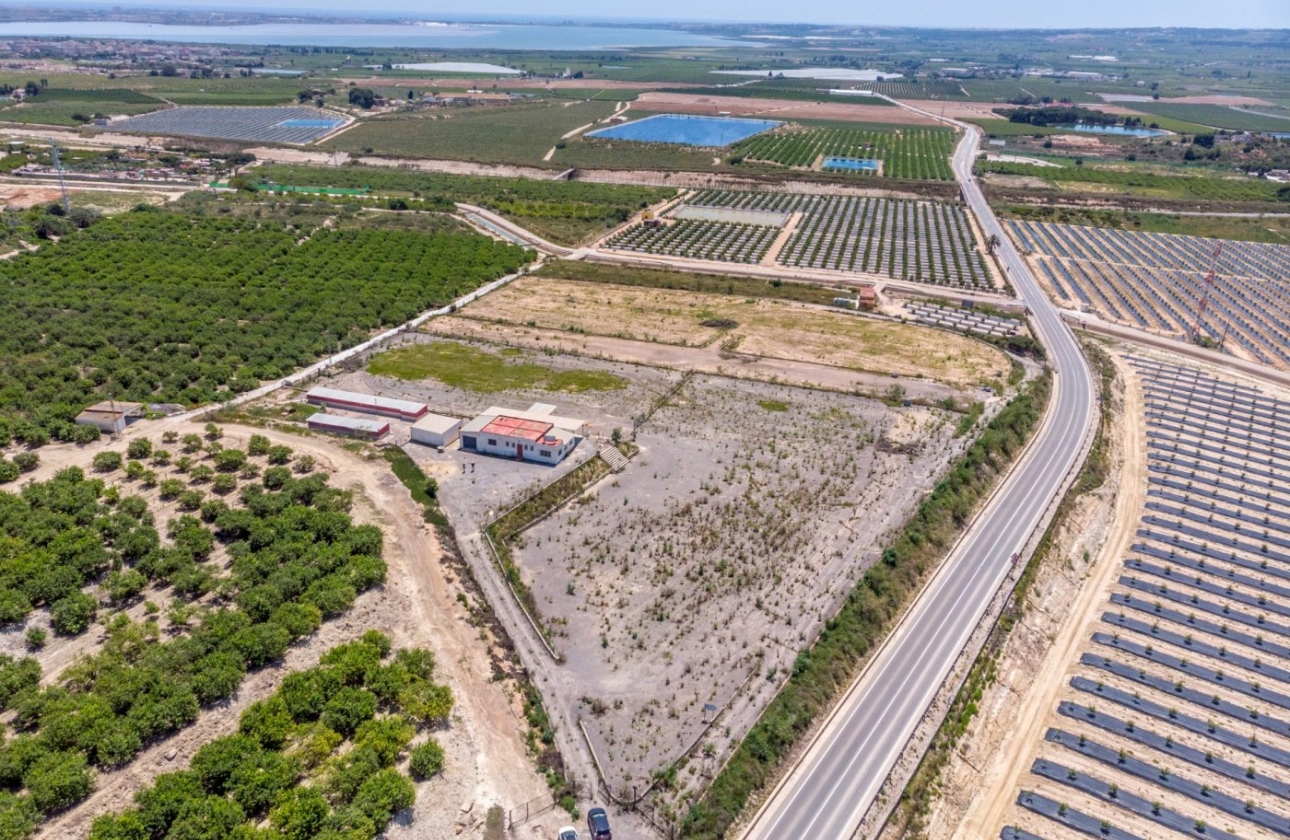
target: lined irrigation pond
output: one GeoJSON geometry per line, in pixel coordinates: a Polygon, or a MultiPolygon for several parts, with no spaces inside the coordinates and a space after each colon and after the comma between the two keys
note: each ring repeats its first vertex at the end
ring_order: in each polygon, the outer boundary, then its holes
{"type": "Polygon", "coordinates": [[[724,147],[769,130],[780,125],[780,121],[735,118],[661,114],[587,133],[587,137],[644,142],[669,143],[705,147],[724,147]]]}

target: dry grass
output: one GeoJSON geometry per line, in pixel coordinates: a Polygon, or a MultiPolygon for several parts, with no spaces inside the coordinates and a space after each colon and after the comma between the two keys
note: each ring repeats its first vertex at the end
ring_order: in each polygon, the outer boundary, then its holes
{"type": "Polygon", "coordinates": [[[925,376],[956,385],[969,385],[1008,376],[1008,360],[1000,351],[981,342],[937,330],[889,322],[816,307],[771,300],[674,290],[627,287],[564,280],[525,278],[473,305],[462,313],[465,317],[539,329],[687,346],[706,346],[720,336],[741,354],[831,365],[852,370],[907,376],[925,376]],[[702,325],[714,319],[729,319],[737,325],[727,330],[702,325]]]}

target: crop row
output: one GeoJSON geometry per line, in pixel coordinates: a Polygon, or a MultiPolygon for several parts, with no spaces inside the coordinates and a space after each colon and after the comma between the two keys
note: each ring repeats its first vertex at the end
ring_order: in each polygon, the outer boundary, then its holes
{"type": "Polygon", "coordinates": [[[434,659],[428,650],[402,649],[392,655],[389,638],[370,630],[357,641],[337,646],[324,653],[317,667],[289,674],[274,694],[249,706],[240,716],[238,733],[210,741],[196,751],[187,769],[163,774],[135,795],[133,808],[96,818],[89,833],[90,840],[125,840],[131,838],[331,837],[364,840],[383,834],[393,815],[413,805],[417,793],[413,784],[395,765],[406,755],[411,776],[422,780],[442,770],[444,753],[432,737],[411,747],[419,729],[444,721],[453,707],[450,690],[432,682],[434,659]],[[267,819],[268,829],[256,828],[267,819]]]}
{"type": "Polygon", "coordinates": [[[1046,747],[1032,770],[1050,791],[1054,784],[1077,797],[1070,807],[1053,796],[1023,793],[1019,805],[1067,825],[1072,814],[1106,813],[1105,826],[1118,829],[1116,813],[1133,812],[1135,823],[1152,822],[1188,834],[1221,838],[1258,830],[1284,834],[1290,827],[1284,804],[1290,796],[1284,768],[1290,767],[1290,529],[1290,495],[1282,494],[1278,476],[1290,466],[1290,455],[1276,429],[1285,405],[1255,388],[1230,384],[1188,369],[1131,358],[1146,387],[1150,487],[1138,537],[1110,603],[1070,685],[1079,698],[1063,700],[1057,711],[1072,724],[1069,731],[1049,730],[1046,747]],[[1060,756],[1080,756],[1081,771],[1060,756]],[[1217,817],[1225,821],[1221,829],[1207,823],[1217,817]]]}
{"type": "Polygon", "coordinates": [[[14,436],[33,446],[79,434],[71,419],[87,405],[109,395],[122,400],[200,404],[246,390],[370,337],[374,330],[400,323],[522,266],[529,258],[521,248],[472,234],[376,230],[300,230],[286,220],[214,218],[190,220],[177,212],[127,212],[0,264],[0,321],[6,324],[0,344],[0,445],[14,436]]]}
{"type": "MultiPolygon", "coordinates": [[[[184,454],[176,457],[140,438],[131,442],[126,465],[120,453],[105,451],[95,457],[95,470],[107,476],[125,472],[115,487],[68,467],[48,481],[27,484],[19,495],[0,493],[0,522],[9,549],[0,565],[6,625],[24,619],[34,606],[51,605],[52,624],[59,633],[80,633],[94,620],[104,598],[115,609],[136,604],[147,587],[172,594],[162,639],[160,607],[149,606],[141,623],[120,612],[106,620],[106,643],[41,686],[41,669],[34,659],[0,659],[0,706],[12,710],[15,735],[0,748],[0,807],[47,813],[78,802],[92,787],[92,767],[111,768],[128,763],[143,747],[194,722],[200,709],[231,697],[248,671],[278,660],[292,643],[313,633],[323,620],[345,612],[359,594],[385,579],[381,532],[373,526],[355,526],[347,514],[351,493],[330,488],[307,457],[292,458],[291,450],[254,435],[246,451],[220,446],[218,427],[210,426],[206,443],[196,434],[174,439],[184,454]],[[125,488],[158,486],[161,498],[174,500],[180,512],[169,519],[163,540],[147,502],[125,488]],[[95,583],[101,596],[82,590],[95,583]]],[[[28,633],[28,643],[38,646],[44,638],[28,633]]]]}
{"type": "Polygon", "coordinates": [[[836,156],[882,160],[884,176],[906,179],[953,180],[949,160],[953,150],[954,133],[947,129],[908,128],[889,131],[838,128],[834,129],[785,129],[756,136],[737,144],[731,151],[750,160],[762,160],[793,167],[811,167],[819,156],[836,156]]]}

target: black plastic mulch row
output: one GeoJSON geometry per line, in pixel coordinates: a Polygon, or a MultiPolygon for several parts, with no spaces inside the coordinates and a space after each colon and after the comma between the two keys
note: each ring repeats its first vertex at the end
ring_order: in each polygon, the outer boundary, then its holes
{"type": "Polygon", "coordinates": [[[1220,475],[1233,475],[1243,478],[1250,474],[1275,481],[1284,481],[1284,477],[1279,473],[1263,466],[1252,466],[1248,460],[1234,465],[1230,458],[1208,452],[1201,448],[1177,443],[1172,435],[1162,432],[1147,430],[1148,447],[1162,453],[1181,455],[1197,462],[1201,468],[1220,475]],[[1205,464],[1215,465],[1210,467],[1205,464]]]}
{"type": "Polygon", "coordinates": [[[1123,707],[1181,728],[1245,753],[1261,757],[1290,769],[1290,752],[1261,742],[1256,739],[1219,726],[1216,721],[1204,721],[1115,687],[1077,675],[1071,679],[1070,685],[1079,691],[1091,694],[1123,707]]]}
{"type": "Polygon", "coordinates": [[[1188,551],[1199,556],[1225,561],[1251,569],[1266,571],[1290,579],[1290,571],[1281,565],[1290,559],[1270,550],[1266,553],[1246,549],[1238,545],[1235,550],[1226,547],[1220,551],[1206,542],[1193,542],[1178,536],[1174,531],[1154,531],[1149,528],[1140,528],[1137,533],[1138,537],[1164,543],[1170,547],[1188,551]]]}
{"type": "MultiPolygon", "coordinates": [[[[1263,549],[1263,543],[1255,544],[1244,542],[1237,537],[1225,537],[1221,539],[1211,532],[1186,524],[1181,524],[1158,516],[1147,514],[1140,519],[1141,524],[1155,528],[1167,534],[1175,533],[1196,538],[1207,544],[1220,544],[1231,550],[1243,551],[1254,556],[1265,557],[1283,563],[1290,563],[1290,556],[1272,547],[1263,549]]],[[[1164,539],[1156,534],[1157,539],[1164,539]]]]}
{"type": "Polygon", "coordinates": [[[1269,732],[1284,735],[1290,732],[1290,723],[1264,714],[1257,714],[1248,709],[1239,709],[1236,705],[1225,701],[1217,695],[1207,694],[1185,686],[1179,688],[1176,683],[1111,659],[1091,653],[1081,655],[1080,664],[1106,671],[1126,679],[1135,681],[1154,689],[1163,694],[1175,697],[1199,707],[1241,720],[1251,725],[1269,732]]]}
{"type": "MultiPolygon", "coordinates": [[[[1102,821],[1035,792],[1023,791],[1018,797],[1017,802],[1021,807],[1045,817],[1066,827],[1087,835],[1115,840],[1141,840],[1137,836],[1116,827],[1104,825],[1102,821]]],[[[1002,840],[1040,840],[1034,835],[1016,828],[1010,827],[1004,829],[1000,836],[1002,840]]]]}
{"type": "Polygon", "coordinates": [[[1239,498],[1207,488],[1194,488],[1183,490],[1176,490],[1162,481],[1148,480],[1147,495],[1157,498],[1168,499],[1176,505],[1197,508],[1209,514],[1221,514],[1225,516],[1248,515],[1253,512],[1257,524],[1266,520],[1269,529],[1275,520],[1282,530],[1290,530],[1290,508],[1275,506],[1254,498],[1239,498]]]}
{"type": "Polygon", "coordinates": [[[1256,479],[1247,476],[1228,481],[1210,471],[1199,462],[1183,457],[1163,457],[1159,452],[1149,452],[1148,472],[1152,474],[1166,474],[1189,483],[1204,484],[1233,490],[1237,492],[1275,502],[1284,508],[1288,503],[1287,497],[1281,492],[1285,485],[1281,482],[1256,479]],[[1258,488],[1257,492],[1250,488],[1258,488]]]}
{"type": "Polygon", "coordinates": [[[1110,634],[1094,633],[1093,642],[1124,651],[1136,657],[1151,661],[1161,666],[1216,686],[1221,686],[1241,695],[1264,700],[1283,709],[1290,710],[1290,696],[1264,688],[1259,684],[1218,671],[1192,664],[1182,658],[1127,639],[1117,639],[1110,634]]]}
{"type": "Polygon", "coordinates": [[[1290,684],[1290,671],[1238,653],[1229,652],[1225,647],[1217,647],[1202,640],[1166,629],[1159,628],[1158,623],[1150,625],[1137,619],[1113,617],[1109,612],[1103,615],[1103,621],[1115,627],[1126,629],[1161,640],[1163,642],[1194,651],[1200,654],[1231,663],[1248,671],[1256,672],[1283,683],[1290,684]]]}
{"type": "Polygon", "coordinates": [[[1245,537],[1251,535],[1251,530],[1242,526],[1242,521],[1255,526],[1253,537],[1267,543],[1283,547],[1290,547],[1290,530],[1281,527],[1279,523],[1262,523],[1261,519],[1251,515],[1227,510],[1208,512],[1196,506],[1180,506],[1157,501],[1148,501],[1145,505],[1146,509],[1162,514],[1183,518],[1190,521],[1208,525],[1214,530],[1229,533],[1238,533],[1245,537]],[[1220,521],[1213,521],[1213,513],[1226,518],[1220,521]],[[1237,520],[1234,524],[1226,519],[1237,520]]]}
{"type": "MultiPolygon", "coordinates": [[[[1249,579],[1241,580],[1246,576],[1224,575],[1216,569],[1202,569],[1199,574],[1176,573],[1166,565],[1144,562],[1137,558],[1131,558],[1125,563],[1132,572],[1145,574],[1167,583],[1174,583],[1211,595],[1216,595],[1244,605],[1290,618],[1290,606],[1276,599],[1269,600],[1263,593],[1258,595],[1233,588],[1230,582],[1239,582],[1249,586],[1259,587],[1261,583],[1249,579]]],[[[1290,589],[1264,583],[1262,587],[1264,591],[1290,599],[1290,589]]]]}
{"type": "MultiPolygon", "coordinates": [[[[1270,655],[1286,657],[1290,649],[1283,645],[1246,634],[1242,631],[1189,615],[1185,616],[1179,611],[1164,607],[1157,608],[1139,600],[1127,601],[1116,592],[1111,599],[1113,604],[1130,609],[1138,613],[1157,619],[1171,622],[1181,627],[1194,627],[1200,631],[1227,638],[1252,650],[1267,651],[1270,655]]],[[[1108,613],[1103,616],[1107,623],[1115,625],[1129,619],[1108,613]]]]}
{"type": "MultiPolygon", "coordinates": [[[[1154,598],[1162,598],[1212,615],[1221,616],[1226,620],[1263,630],[1284,637],[1290,638],[1290,627],[1232,609],[1226,604],[1222,605],[1174,590],[1168,590],[1136,579],[1130,576],[1122,576],[1118,582],[1122,585],[1139,591],[1154,598]]],[[[1127,593],[1121,597],[1127,598],[1127,593]]]]}
{"type": "MultiPolygon", "coordinates": [[[[1290,597],[1290,587],[1234,569],[1223,569],[1205,562],[1204,556],[1199,560],[1186,554],[1180,554],[1175,550],[1173,554],[1159,546],[1149,546],[1144,543],[1136,543],[1132,549],[1134,556],[1125,562],[1135,569],[1146,568],[1149,560],[1160,560],[1166,569],[1173,565],[1176,570],[1174,574],[1165,573],[1165,577],[1178,577],[1189,572],[1206,575],[1215,581],[1234,581],[1243,585],[1290,597]]],[[[1280,564],[1263,566],[1242,557],[1214,557],[1234,567],[1290,582],[1290,569],[1282,569],[1280,564]]]]}
{"type": "Polygon", "coordinates": [[[1045,739],[1095,759],[1122,772],[1153,783],[1172,791],[1283,835],[1290,834],[1290,820],[1219,790],[1204,785],[1191,779],[1175,775],[1169,767],[1158,767],[1129,755],[1120,756],[1118,751],[1086,738],[1081,746],[1079,737],[1056,729],[1048,729],[1045,739]]]}
{"type": "Polygon", "coordinates": [[[1200,484],[1215,488],[1216,498],[1224,498],[1259,499],[1270,509],[1290,511],[1290,496],[1274,492],[1266,485],[1260,485],[1262,491],[1256,495],[1247,486],[1206,476],[1190,477],[1184,480],[1181,473],[1170,466],[1169,462],[1148,465],[1149,481],[1154,485],[1165,486],[1186,492],[1196,492],[1195,485],[1200,484]],[[1231,495],[1220,491],[1230,491],[1231,495]]]}
{"type": "Polygon", "coordinates": [[[1232,762],[1223,759],[1208,752],[1175,742],[1170,738],[1140,727],[1136,723],[1131,726],[1128,722],[1071,702],[1063,702],[1059,707],[1059,714],[1072,719],[1084,721],[1100,729],[1151,748],[1165,755],[1174,756],[1196,766],[1252,786],[1276,796],[1284,798],[1290,795],[1290,785],[1232,762]]]}
{"type": "Polygon", "coordinates": [[[1076,778],[1070,779],[1070,769],[1057,762],[1039,758],[1032,764],[1031,773],[1043,777],[1080,791],[1098,799],[1112,803],[1150,821],[1189,836],[1209,838],[1213,840],[1241,840],[1235,835],[1209,826],[1198,826],[1196,819],[1187,817],[1163,806],[1156,808],[1151,802],[1137,795],[1121,790],[1111,795],[1112,789],[1108,783],[1086,774],[1076,774],[1076,778]]]}

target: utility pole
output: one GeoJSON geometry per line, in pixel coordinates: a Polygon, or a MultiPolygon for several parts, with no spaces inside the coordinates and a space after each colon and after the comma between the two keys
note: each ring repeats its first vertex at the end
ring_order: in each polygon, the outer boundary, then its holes
{"type": "Polygon", "coordinates": [[[57,142],[51,140],[51,155],[56,171],[62,197],[65,214],[70,215],[70,203],[66,186],[65,184],[57,142]]]}

